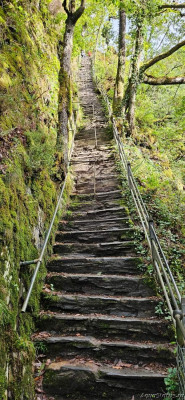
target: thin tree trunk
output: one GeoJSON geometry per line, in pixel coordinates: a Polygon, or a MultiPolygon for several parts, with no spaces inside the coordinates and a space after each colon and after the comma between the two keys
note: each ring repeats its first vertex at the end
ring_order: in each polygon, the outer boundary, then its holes
{"type": "Polygon", "coordinates": [[[93,63],[95,67],[96,64],[96,59],[97,55],[98,43],[101,30],[103,24],[104,18],[102,18],[102,21],[101,21],[99,26],[98,29],[96,37],[96,42],[93,58],[93,63]]]}
{"type": "Polygon", "coordinates": [[[59,84],[60,84],[59,97],[59,110],[58,115],[59,123],[57,141],[57,150],[63,154],[64,172],[66,174],[68,163],[68,119],[71,113],[72,94],[71,91],[71,58],[73,46],[73,42],[74,30],[76,23],[83,13],[85,8],[85,0],[81,0],[81,4],[75,12],[75,0],[69,0],[69,7],[67,7],[67,0],[63,0],[63,6],[65,11],[67,15],[66,25],[63,42],[63,47],[60,57],[59,55],[60,61],[59,84]]]}
{"type": "Polygon", "coordinates": [[[65,172],[68,164],[68,119],[70,115],[71,93],[71,58],[73,43],[74,26],[70,20],[66,20],[66,28],[64,36],[63,50],[60,61],[59,84],[60,84],[59,97],[59,115],[58,113],[59,118],[58,137],[57,143],[58,151],[62,151],[63,155],[64,166],[65,172]]]}
{"type": "Polygon", "coordinates": [[[124,110],[128,124],[127,136],[133,135],[135,130],[135,105],[137,89],[139,82],[139,68],[141,55],[143,48],[143,42],[144,38],[143,31],[143,17],[140,17],[140,20],[137,27],[136,37],[135,44],[134,53],[132,58],[131,73],[128,84],[124,99],[125,108],[124,110]]]}
{"type": "Polygon", "coordinates": [[[121,113],[121,108],[123,99],[124,87],[125,68],[126,54],[126,44],[125,40],[126,28],[126,15],[125,10],[120,8],[119,13],[119,46],[118,61],[117,74],[116,78],[114,94],[113,103],[113,111],[118,117],[121,113]]]}

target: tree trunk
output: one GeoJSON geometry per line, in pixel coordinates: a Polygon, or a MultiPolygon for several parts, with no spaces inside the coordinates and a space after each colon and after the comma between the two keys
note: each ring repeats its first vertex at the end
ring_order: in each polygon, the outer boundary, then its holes
{"type": "Polygon", "coordinates": [[[93,57],[93,63],[95,67],[96,64],[97,52],[98,46],[98,42],[101,30],[104,20],[104,19],[103,17],[98,28],[97,34],[96,37],[96,43],[94,52],[93,57]]]}
{"type": "Polygon", "coordinates": [[[72,111],[72,104],[71,81],[71,58],[73,46],[74,27],[76,23],[83,13],[85,8],[85,0],[81,0],[81,4],[75,12],[75,6],[76,0],[69,0],[69,5],[67,8],[67,0],[63,0],[63,6],[65,11],[67,15],[66,26],[64,36],[63,47],[60,55],[59,53],[60,63],[59,82],[60,86],[59,95],[59,110],[58,114],[59,122],[57,142],[57,150],[63,153],[64,173],[68,172],[67,171],[68,161],[68,119],[72,111]]]}
{"type": "Polygon", "coordinates": [[[131,72],[126,92],[125,91],[124,103],[125,107],[124,108],[124,112],[126,116],[126,119],[128,123],[127,132],[127,136],[130,136],[134,134],[135,130],[135,105],[137,89],[139,82],[139,68],[141,55],[143,48],[143,42],[144,38],[143,31],[143,17],[140,17],[138,23],[136,34],[134,53],[133,54],[131,68],[131,72]]]}
{"type": "Polygon", "coordinates": [[[114,94],[113,103],[113,111],[116,115],[120,116],[121,112],[121,108],[123,99],[124,85],[125,68],[126,52],[126,44],[125,40],[126,28],[126,15],[125,10],[120,8],[119,13],[119,46],[118,61],[117,74],[116,78],[114,94]]]}
{"type": "Polygon", "coordinates": [[[71,57],[73,45],[74,26],[72,22],[68,16],[66,23],[66,27],[64,36],[63,49],[60,59],[60,63],[59,82],[60,86],[59,95],[59,123],[57,143],[58,151],[61,151],[63,153],[64,169],[65,173],[67,168],[68,162],[68,119],[70,115],[71,95],[71,57]]]}

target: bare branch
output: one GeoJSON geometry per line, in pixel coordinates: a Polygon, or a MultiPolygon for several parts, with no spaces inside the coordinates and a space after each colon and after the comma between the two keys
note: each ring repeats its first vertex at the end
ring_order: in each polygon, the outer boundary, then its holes
{"type": "Polygon", "coordinates": [[[179,43],[173,47],[169,50],[165,52],[158,55],[152,59],[147,61],[146,63],[142,65],[140,69],[141,73],[145,71],[152,66],[158,62],[168,57],[178,50],[179,49],[184,46],[185,46],[185,40],[183,40],[183,41],[179,43]]]}
{"type": "Polygon", "coordinates": [[[69,3],[69,10],[70,14],[73,14],[75,11],[75,0],[70,0],[69,3]]]}
{"type": "Polygon", "coordinates": [[[85,9],[85,0],[81,0],[81,4],[79,8],[73,13],[72,18],[73,24],[76,24],[77,20],[80,18],[83,13],[85,9]]]}
{"type": "Polygon", "coordinates": [[[67,0],[64,0],[62,5],[67,15],[69,16],[69,11],[67,7],[67,0]]]}
{"type": "Polygon", "coordinates": [[[147,75],[144,75],[142,83],[148,84],[151,85],[164,85],[185,84],[185,77],[169,77],[165,76],[161,77],[156,77],[149,75],[145,74],[147,75]]]}
{"type": "Polygon", "coordinates": [[[159,6],[159,9],[181,9],[185,8],[185,3],[179,4],[175,4],[175,3],[173,4],[166,4],[159,6]]]}

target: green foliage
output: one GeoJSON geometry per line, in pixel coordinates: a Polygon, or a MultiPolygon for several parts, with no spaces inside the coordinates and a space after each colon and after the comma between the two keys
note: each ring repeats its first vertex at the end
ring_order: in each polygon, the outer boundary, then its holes
{"type": "MultiPolygon", "coordinates": [[[[59,64],[57,43],[64,27],[64,15],[51,15],[48,8],[49,1],[41,0],[39,10],[36,6],[36,1],[28,2],[24,0],[16,1],[1,1],[0,14],[1,45],[0,66],[0,136],[2,147],[0,158],[0,308],[1,319],[0,346],[1,359],[0,364],[0,398],[4,400],[4,394],[7,387],[10,396],[16,400],[34,400],[34,384],[32,372],[32,365],[35,355],[35,351],[29,338],[34,328],[34,317],[40,309],[40,294],[46,272],[45,261],[42,263],[29,304],[29,309],[32,313],[20,314],[20,308],[31,279],[35,266],[20,267],[20,261],[37,258],[51,219],[56,202],[59,185],[53,181],[61,167],[55,161],[57,129],[58,120],[59,64]],[[7,383],[7,363],[9,370],[9,377],[7,383]]],[[[68,182],[63,205],[64,209],[71,187],[70,182],[68,182]]],[[[53,236],[47,250],[51,253],[53,236]]]]}
{"type": "Polygon", "coordinates": [[[106,21],[102,29],[102,36],[105,40],[107,46],[109,46],[110,42],[113,38],[114,37],[114,33],[112,27],[112,25],[110,21],[106,21]]]}
{"type": "Polygon", "coordinates": [[[32,132],[27,132],[25,133],[27,140],[28,157],[26,168],[29,170],[31,174],[40,172],[45,168],[51,171],[52,168],[54,164],[55,141],[55,138],[50,137],[45,135],[43,131],[35,131],[37,132],[30,131],[32,132]]]}
{"type": "Polygon", "coordinates": [[[176,395],[177,397],[178,393],[178,386],[177,369],[175,368],[169,368],[168,371],[168,377],[167,377],[164,379],[168,395],[167,396],[165,399],[166,400],[170,400],[172,398],[172,394],[173,396],[176,395]]]}
{"type": "Polygon", "coordinates": [[[47,352],[47,348],[46,344],[42,341],[36,341],[34,344],[35,348],[37,353],[40,354],[40,353],[45,354],[47,352]]]}

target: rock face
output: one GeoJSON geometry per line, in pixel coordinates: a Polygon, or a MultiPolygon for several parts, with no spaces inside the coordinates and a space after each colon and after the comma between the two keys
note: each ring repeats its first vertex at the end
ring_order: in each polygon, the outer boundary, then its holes
{"type": "MultiPolygon", "coordinates": [[[[59,75],[58,42],[61,37],[61,29],[65,29],[65,22],[60,21],[60,16],[55,17],[48,9],[49,0],[1,0],[0,5],[0,152],[0,313],[1,317],[0,342],[0,399],[29,400],[35,399],[32,364],[36,354],[30,336],[34,323],[33,314],[38,312],[40,304],[39,299],[46,271],[44,264],[41,267],[30,304],[32,313],[21,315],[20,311],[24,297],[30,283],[33,271],[32,266],[20,267],[20,261],[33,260],[39,256],[41,247],[51,219],[51,213],[54,208],[59,189],[59,185],[57,177],[53,175],[53,167],[56,151],[56,143],[58,123],[58,109],[59,75]]],[[[61,176],[61,172],[56,169],[56,175],[61,176]]]]}
{"type": "Polygon", "coordinates": [[[41,337],[45,337],[44,344],[47,349],[47,356],[51,361],[44,374],[43,387],[47,395],[57,400],[72,399],[93,399],[136,400],[146,395],[165,392],[164,378],[168,367],[174,363],[173,349],[168,345],[170,334],[167,321],[156,318],[155,308],[159,300],[153,291],[146,285],[138,267],[142,262],[136,251],[135,238],[138,234],[137,230],[131,226],[128,210],[121,197],[120,182],[110,144],[111,140],[103,110],[95,92],[91,78],[89,61],[84,60],[80,72],[80,95],[85,117],[87,118],[85,128],[77,135],[72,163],[75,173],[75,186],[66,219],[60,222],[54,247],[54,254],[48,264],[47,288],[43,291],[43,307],[38,324],[38,333],[34,340],[39,341],[41,337]]]}
{"type": "Polygon", "coordinates": [[[49,6],[48,7],[50,12],[54,15],[59,14],[57,13],[62,12],[63,8],[62,5],[62,1],[60,0],[52,0],[49,4],[49,6]]]}

